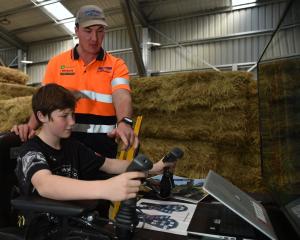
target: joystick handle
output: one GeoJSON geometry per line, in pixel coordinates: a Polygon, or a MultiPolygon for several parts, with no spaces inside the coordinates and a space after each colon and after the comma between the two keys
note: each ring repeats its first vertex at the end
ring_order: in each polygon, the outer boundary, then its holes
{"type": "Polygon", "coordinates": [[[138,155],[138,156],[134,158],[128,167],[126,171],[126,172],[141,171],[146,171],[150,170],[153,166],[153,164],[145,155],[141,154],[138,155]]]}
{"type": "MultiPolygon", "coordinates": [[[[171,193],[171,189],[175,187],[174,181],[173,178],[173,174],[170,170],[169,167],[165,167],[163,173],[162,178],[160,184],[160,188],[159,197],[166,199],[170,197],[171,193]]],[[[182,158],[183,154],[183,152],[180,148],[176,147],[175,147],[168,153],[163,157],[162,161],[166,163],[169,162],[174,162],[178,160],[176,159],[182,158]]]]}
{"type": "MultiPolygon", "coordinates": [[[[120,208],[118,213],[116,216],[116,225],[115,229],[117,238],[121,240],[128,240],[132,239],[136,225],[138,224],[138,218],[136,212],[136,198],[130,198],[132,199],[125,200],[121,202],[120,208]]],[[[139,171],[146,171],[150,170],[153,166],[153,164],[145,155],[139,154],[138,156],[134,158],[128,167],[126,171],[126,172],[139,171]]]]}
{"type": "Polygon", "coordinates": [[[178,160],[176,159],[182,158],[183,154],[183,152],[180,148],[176,147],[174,148],[168,153],[163,157],[162,161],[165,162],[174,162],[178,160]]]}

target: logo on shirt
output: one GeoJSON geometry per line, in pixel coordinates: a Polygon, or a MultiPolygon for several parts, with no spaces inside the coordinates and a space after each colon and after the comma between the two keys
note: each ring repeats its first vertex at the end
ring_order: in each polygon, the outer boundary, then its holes
{"type": "Polygon", "coordinates": [[[110,67],[102,66],[100,67],[98,67],[97,72],[108,72],[108,73],[112,72],[112,67],[108,66],[110,67]]]}
{"type": "Polygon", "coordinates": [[[60,68],[60,75],[74,75],[75,73],[75,72],[72,66],[61,65],[60,68]]]}

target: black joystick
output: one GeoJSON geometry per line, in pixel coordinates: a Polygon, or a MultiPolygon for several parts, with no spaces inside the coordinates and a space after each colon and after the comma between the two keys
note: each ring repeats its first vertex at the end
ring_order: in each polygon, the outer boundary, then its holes
{"type": "MultiPolygon", "coordinates": [[[[163,198],[164,199],[169,198],[171,193],[171,189],[175,186],[173,178],[173,174],[170,170],[169,167],[165,167],[163,173],[162,178],[160,184],[160,188],[159,197],[163,198]]],[[[176,161],[183,156],[183,151],[179,148],[175,147],[167,154],[163,157],[162,161],[166,163],[167,162],[174,162],[176,161]]]]}
{"type": "Polygon", "coordinates": [[[176,147],[174,148],[168,153],[163,157],[162,161],[165,162],[174,162],[178,160],[176,159],[182,158],[183,154],[184,154],[182,150],[180,148],[176,147]]]}
{"type": "MultiPolygon", "coordinates": [[[[134,232],[135,229],[138,223],[138,218],[136,212],[136,198],[130,198],[132,199],[125,200],[121,202],[119,211],[116,216],[116,224],[115,229],[117,238],[121,240],[128,240],[132,239],[134,232]]],[[[126,171],[128,172],[137,171],[146,171],[150,170],[153,166],[153,163],[145,156],[141,154],[138,155],[138,156],[134,158],[130,165],[128,167],[126,171]]]]}

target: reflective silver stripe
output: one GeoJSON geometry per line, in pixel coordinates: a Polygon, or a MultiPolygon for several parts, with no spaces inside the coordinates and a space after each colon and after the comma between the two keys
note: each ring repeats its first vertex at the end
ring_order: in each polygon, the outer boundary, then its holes
{"type": "Polygon", "coordinates": [[[86,90],[81,90],[80,93],[82,93],[84,96],[81,97],[86,97],[86,98],[100,102],[108,103],[112,103],[112,95],[106,94],[97,93],[92,91],[86,90]]]}
{"type": "Polygon", "coordinates": [[[117,85],[124,84],[129,85],[129,81],[127,79],[123,78],[114,78],[111,83],[111,86],[114,87],[117,85]]]}
{"type": "Polygon", "coordinates": [[[77,132],[95,133],[107,133],[112,131],[116,126],[114,125],[103,125],[85,124],[77,124],[79,123],[75,124],[72,130],[72,131],[77,132]]]}

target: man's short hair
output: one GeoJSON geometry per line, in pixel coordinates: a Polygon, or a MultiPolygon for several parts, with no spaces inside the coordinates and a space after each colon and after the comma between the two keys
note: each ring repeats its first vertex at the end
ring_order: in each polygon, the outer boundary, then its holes
{"type": "Polygon", "coordinates": [[[78,27],[79,26],[84,27],[88,27],[94,25],[99,25],[108,26],[105,17],[103,10],[99,7],[95,5],[84,5],[86,6],[82,6],[78,11],[76,15],[75,25],[78,27]]]}
{"type": "Polygon", "coordinates": [[[72,109],[74,112],[76,104],[76,99],[74,95],[68,90],[61,86],[53,83],[45,85],[39,88],[32,98],[32,109],[35,116],[38,122],[40,123],[40,121],[37,116],[37,112],[39,111],[45,116],[51,117],[51,113],[56,110],[72,109]]]}

